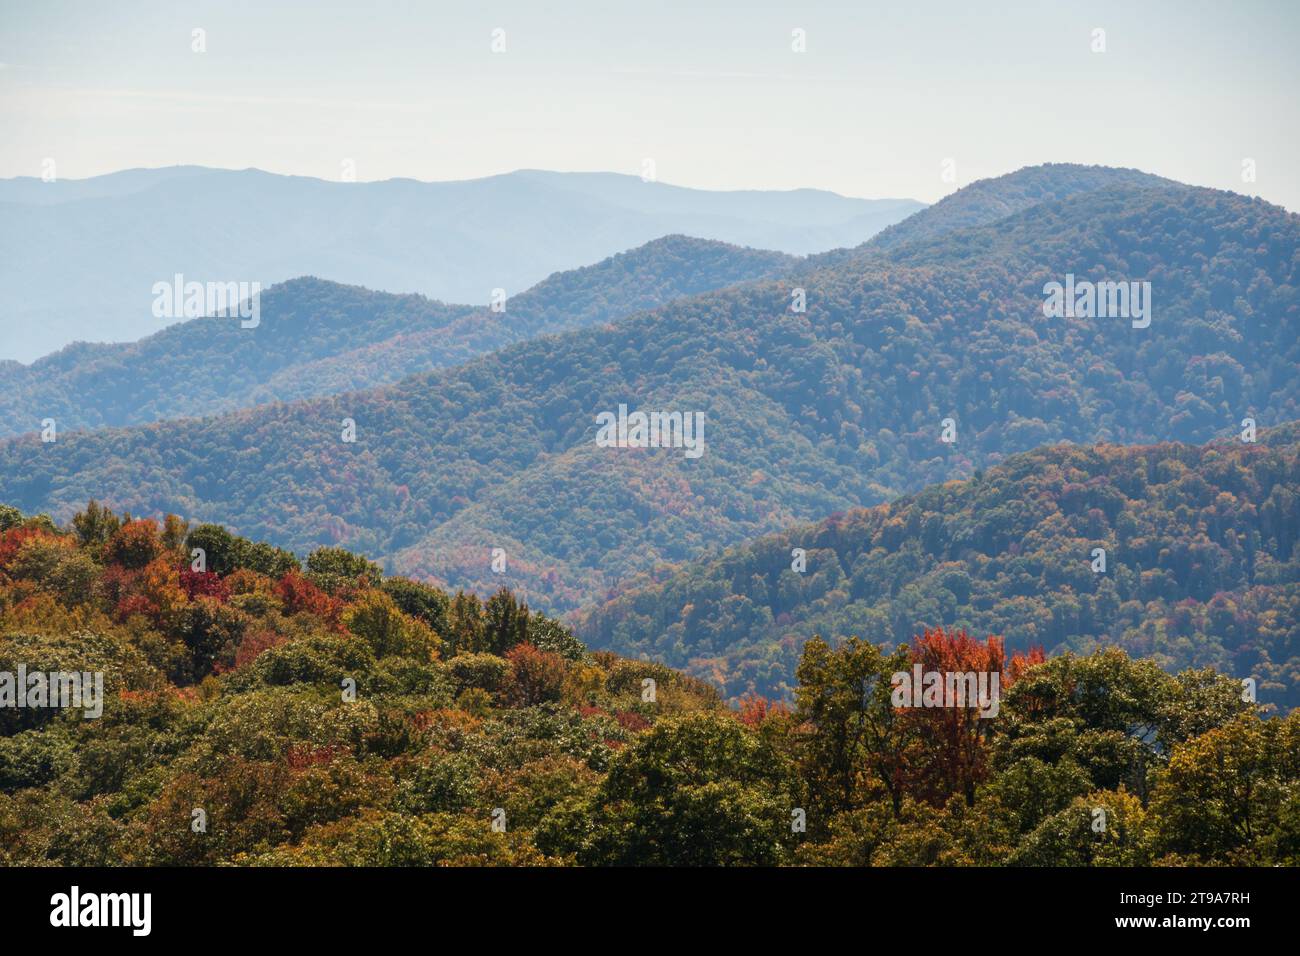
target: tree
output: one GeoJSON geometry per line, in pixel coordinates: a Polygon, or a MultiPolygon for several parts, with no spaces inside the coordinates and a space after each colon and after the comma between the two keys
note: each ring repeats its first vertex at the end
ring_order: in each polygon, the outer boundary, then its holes
{"type": "Polygon", "coordinates": [[[519,643],[504,655],[512,666],[513,686],[512,700],[519,706],[528,707],[548,701],[555,701],[561,699],[566,673],[565,661],[556,654],[540,650],[528,643],[519,643]]]}
{"type": "Polygon", "coordinates": [[[450,603],[448,615],[448,627],[451,646],[453,653],[472,653],[485,651],[489,647],[486,637],[486,630],[482,605],[477,596],[459,590],[450,603]]]}
{"type": "MultiPolygon", "coordinates": [[[[980,712],[980,701],[969,695],[961,707],[955,700],[938,707],[910,707],[904,716],[918,739],[905,769],[912,793],[939,806],[953,793],[961,793],[969,807],[974,805],[976,786],[988,776],[986,742],[992,734],[997,714],[980,712]]],[[[983,643],[975,641],[962,630],[950,631],[937,627],[914,639],[910,652],[911,665],[920,665],[922,674],[939,674],[947,688],[949,675],[955,675],[952,684],[966,694],[982,685],[997,695],[991,701],[1000,710],[1000,688],[1009,680],[1002,640],[991,636],[983,643]],[[961,680],[967,674],[976,676],[974,689],[961,680]]],[[[912,693],[919,696],[922,688],[913,688],[912,693]]]]}
{"type": "Polygon", "coordinates": [[[381,589],[394,600],[403,613],[421,620],[440,635],[445,634],[447,630],[448,595],[443,591],[425,584],[401,577],[387,577],[382,581],[381,589]]]}
{"type": "Polygon", "coordinates": [[[421,621],[403,614],[391,597],[382,591],[372,590],[366,592],[343,613],[342,622],[347,629],[367,642],[379,658],[398,655],[428,662],[436,657],[439,640],[428,626],[421,621]]]}
{"type": "Polygon", "coordinates": [[[502,587],[485,603],[483,615],[487,648],[491,653],[504,654],[511,648],[526,641],[528,636],[529,612],[527,606],[517,602],[512,592],[502,587]]]}
{"type": "Polygon", "coordinates": [[[274,594],[282,601],[286,614],[307,613],[323,619],[332,623],[336,622],[343,605],[320,589],[297,570],[290,570],[274,585],[274,594]]]}
{"type": "Polygon", "coordinates": [[[539,649],[555,653],[569,660],[581,660],[588,651],[584,644],[574,636],[573,632],[553,619],[537,613],[530,613],[527,624],[527,641],[539,649]]]}
{"type": "Polygon", "coordinates": [[[890,703],[891,674],[908,669],[911,659],[905,647],[887,656],[873,644],[851,637],[835,650],[818,636],[806,642],[797,672],[796,718],[803,726],[797,740],[799,768],[806,802],[817,809],[816,820],[828,819],[832,814],[862,805],[875,788],[883,788],[897,812],[905,791],[903,756],[909,745],[908,725],[890,703]]]}
{"type": "Polygon", "coordinates": [[[227,665],[233,664],[238,646],[250,622],[246,615],[214,598],[201,596],[176,611],[171,629],[189,650],[191,663],[190,680],[196,681],[207,675],[218,662],[227,665]]]}
{"type": "Polygon", "coordinates": [[[462,652],[450,659],[448,667],[457,692],[462,693],[468,690],[479,690],[496,697],[502,697],[507,693],[511,680],[511,671],[509,662],[498,656],[484,653],[462,652]]]}
{"type": "Polygon", "coordinates": [[[114,533],[108,544],[106,551],[107,560],[130,570],[142,569],[162,553],[163,549],[156,522],[148,519],[141,519],[125,523],[114,533]]]}
{"type": "Polygon", "coordinates": [[[1300,777],[1300,712],[1294,712],[1285,719],[1263,721],[1253,715],[1244,715],[1174,747],[1151,801],[1156,843],[1159,850],[1184,855],[1196,861],[1236,864],[1258,862],[1258,848],[1265,842],[1282,845],[1272,838],[1281,821],[1294,820],[1296,784],[1300,777]]]}
{"type": "Polygon", "coordinates": [[[1105,790],[1078,797],[1066,808],[1046,818],[1030,833],[1026,835],[1007,861],[1011,866],[1143,866],[1151,863],[1151,849],[1147,815],[1141,801],[1131,793],[1105,790]]]}
{"type": "Polygon", "coordinates": [[[247,569],[275,578],[300,570],[299,562],[293,554],[262,542],[254,542],[233,534],[223,527],[215,524],[202,524],[189,532],[185,540],[186,562],[189,562],[189,552],[197,548],[204,551],[205,570],[224,577],[240,569],[247,569]]]}
{"type": "Polygon", "coordinates": [[[307,559],[308,578],[324,591],[332,595],[336,594],[346,587],[366,588],[379,586],[382,576],[382,568],[362,557],[339,547],[321,547],[312,552],[307,559]]]}
{"type": "Polygon", "coordinates": [[[183,546],[190,523],[171,513],[165,515],[161,537],[163,547],[168,551],[179,551],[183,546]]]}
{"type": "MultiPolygon", "coordinates": [[[[121,521],[110,510],[99,505],[95,500],[90,499],[85,510],[76,514],[72,519],[72,526],[81,546],[94,550],[100,549],[110,540],[120,527],[121,521]]],[[[0,522],[0,530],[7,530],[3,522],[0,522]]]]}
{"type": "Polygon", "coordinates": [[[770,865],[782,861],[793,838],[791,820],[795,806],[784,785],[786,770],[778,755],[728,713],[699,713],[662,720],[616,757],[590,811],[595,821],[590,841],[578,851],[580,860],[590,865],[770,865]]]}

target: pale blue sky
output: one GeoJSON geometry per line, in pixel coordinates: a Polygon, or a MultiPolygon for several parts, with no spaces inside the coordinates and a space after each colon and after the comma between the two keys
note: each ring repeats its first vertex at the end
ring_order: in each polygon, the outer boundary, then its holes
{"type": "Polygon", "coordinates": [[[1049,160],[1132,166],[1192,183],[1249,192],[1300,211],[1300,136],[1296,120],[1300,3],[1292,2],[935,2],[616,2],[240,2],[20,2],[0,0],[0,176],[39,175],[43,158],[54,158],[61,178],[79,178],[129,167],[190,163],[337,178],[350,158],[361,181],[401,176],[430,180],[469,178],[522,168],[640,172],[643,158],[653,158],[661,181],[710,188],[823,188],[862,197],[905,196],[931,201],[974,179],[1049,160]],[[207,53],[191,52],[191,29],[207,30],[207,53]],[[791,30],[807,31],[807,53],[791,52],[791,30]],[[505,29],[507,53],[491,53],[491,31],[505,29]],[[1091,30],[1106,29],[1106,53],[1091,52],[1091,30]],[[1244,158],[1256,160],[1257,182],[1241,182],[1244,158]],[[941,179],[941,162],[956,160],[956,184],[941,179]]]}

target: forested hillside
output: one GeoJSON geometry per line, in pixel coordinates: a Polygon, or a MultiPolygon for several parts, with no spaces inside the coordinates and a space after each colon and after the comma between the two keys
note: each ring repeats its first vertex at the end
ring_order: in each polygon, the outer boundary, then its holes
{"type": "Polygon", "coordinates": [[[485,601],[382,575],[368,561],[338,549],[318,550],[301,566],[290,556],[215,527],[121,517],[91,504],[64,529],[0,506],[0,671],[80,671],[103,679],[94,705],[0,709],[0,864],[7,865],[1003,865],[1300,864],[1300,715],[1263,720],[1235,681],[1206,670],[1170,675],[1116,651],[1043,660],[1040,652],[1007,655],[999,641],[931,628],[893,651],[850,639],[834,649],[818,639],[805,646],[792,709],[755,698],[728,710],[710,687],[666,667],[588,651],[557,623],[531,612],[504,589],[485,601]],[[997,676],[997,709],[900,707],[891,698],[894,675],[914,667],[997,676]]]}
{"type": "Polygon", "coordinates": [[[751,691],[790,696],[803,643],[814,635],[857,636],[878,644],[903,642],[929,625],[1003,636],[1011,650],[1079,651],[1114,645],[1172,671],[1211,665],[1224,674],[1255,678],[1259,700],[1287,709],[1300,705],[1300,427],[1294,422],[1252,444],[1229,440],[1202,447],[1173,444],[1140,447],[1059,445],[1019,455],[964,482],[947,482],[876,508],[840,514],[815,524],[798,526],[673,572],[662,582],[623,593],[585,615],[576,630],[589,645],[665,662],[710,680],[732,697],[751,691]],[[1098,564],[1097,548],[1104,549],[1104,570],[1098,564]]]}
{"type": "Polygon", "coordinates": [[[36,431],[51,417],[62,430],[129,425],[170,418],[207,416],[270,402],[309,398],[391,383],[414,373],[454,364],[528,338],[600,324],[686,296],[780,273],[798,262],[793,256],[671,235],[581,269],[554,274],[532,288],[506,298],[503,310],[435,302],[418,295],[391,295],[313,278],[292,279],[262,292],[260,321],[255,328],[243,328],[239,319],[210,317],[178,323],[133,344],[76,344],[28,365],[0,362],[0,436],[36,431]]]}
{"type": "Polygon", "coordinates": [[[889,250],[916,241],[938,238],[960,229],[988,225],[1048,201],[1064,199],[1088,192],[1119,187],[1148,188],[1180,185],[1170,180],[1137,170],[1073,164],[1048,164],[978,181],[956,191],[933,205],[883,230],[859,247],[879,251],[889,250]]]}
{"type": "Polygon", "coordinates": [[[489,592],[504,584],[527,594],[530,604],[556,613],[599,597],[624,577],[848,508],[872,505],[926,485],[970,476],[1014,453],[1059,441],[1133,443],[1230,437],[1248,415],[1264,426],[1300,417],[1296,292],[1300,218],[1257,200],[1206,189],[1120,186],[1047,201],[998,224],[899,248],[899,260],[872,254],[800,277],[808,309],[796,313],[791,283],[773,279],[687,298],[616,323],[514,345],[456,367],[408,378],[392,387],[206,419],[62,436],[54,444],[27,437],[0,444],[0,498],[65,519],[92,496],[139,513],[224,521],[241,532],[304,553],[322,544],[344,544],[410,574],[489,592]],[[1150,327],[1134,329],[1127,318],[1044,318],[1043,284],[1067,275],[1153,283],[1150,327]],[[706,451],[690,459],[679,449],[598,448],[595,417],[623,403],[632,408],[704,413],[706,451]],[[980,252],[1005,227],[1008,252],[992,257],[980,252]],[[356,442],[344,441],[346,419],[356,423],[356,442]],[[940,440],[949,418],[955,443],[940,440]]]}

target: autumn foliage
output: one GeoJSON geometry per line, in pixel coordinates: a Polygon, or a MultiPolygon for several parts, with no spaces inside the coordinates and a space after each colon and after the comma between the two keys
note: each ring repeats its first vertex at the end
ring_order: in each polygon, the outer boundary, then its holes
{"type": "Polygon", "coordinates": [[[274,594],[282,600],[287,613],[305,613],[337,623],[342,609],[342,605],[311,582],[299,572],[291,570],[275,584],[274,594]]]}
{"type": "Polygon", "coordinates": [[[1297,863],[1298,717],[1263,721],[1233,680],[1204,670],[1173,676],[1116,650],[1046,658],[1040,648],[1010,655],[1000,637],[973,638],[961,629],[927,628],[894,647],[853,636],[803,642],[794,703],[749,693],[730,707],[715,687],[654,662],[589,651],[564,627],[503,589],[485,599],[383,574],[361,556],[330,548],[301,563],[207,524],[192,538],[180,520],[123,519],[99,507],[78,515],[71,531],[0,509],[0,673],[23,664],[99,671],[105,678],[104,720],[61,719],[34,709],[0,708],[0,865],[486,865],[774,865],[1143,865],[1153,863],[1297,863]],[[895,698],[895,677],[923,673],[982,675],[997,698],[915,707],[895,698]],[[194,571],[188,557],[193,546],[206,550],[209,571],[194,571]],[[209,813],[208,834],[188,827],[195,806],[209,813]],[[1091,829],[1097,807],[1112,821],[1103,835],[1091,829]],[[510,820],[504,833],[491,825],[498,809],[510,820]],[[1224,786],[1244,774],[1251,788],[1224,786]]]}
{"type": "MultiPolygon", "coordinates": [[[[983,715],[976,700],[966,706],[914,707],[903,710],[904,718],[915,728],[917,743],[906,762],[909,789],[917,797],[939,805],[956,792],[973,805],[976,787],[988,777],[987,740],[994,730],[993,716],[983,715]]],[[[934,628],[916,637],[909,648],[910,663],[921,667],[921,672],[945,675],[983,675],[992,696],[1000,696],[1028,666],[1046,659],[1040,647],[1007,661],[1003,639],[989,635],[982,643],[963,631],[934,628]]]]}

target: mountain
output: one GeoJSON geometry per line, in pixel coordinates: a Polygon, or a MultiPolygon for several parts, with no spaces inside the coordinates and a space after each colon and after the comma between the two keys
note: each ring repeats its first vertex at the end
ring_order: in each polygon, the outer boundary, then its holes
{"type": "Polygon", "coordinates": [[[808,310],[794,313],[790,281],[764,280],[679,300],[610,324],[524,342],[383,388],[201,419],[61,435],[51,444],[30,436],[0,443],[0,500],[65,519],[94,496],[136,513],[214,520],[303,553],[321,544],[341,544],[385,561],[388,569],[489,592],[504,584],[524,594],[531,605],[557,614],[598,599],[625,578],[839,511],[876,504],[931,484],[969,477],[1015,453],[1052,443],[1198,443],[1233,434],[1247,415],[1265,426],[1300,418],[1296,297],[1300,217],[1258,200],[1204,189],[1121,185],[1047,201],[1003,220],[881,255],[858,258],[799,276],[808,310]],[[1072,274],[1082,281],[1151,281],[1150,326],[1136,329],[1128,318],[1044,317],[1044,285],[1072,274]],[[704,452],[597,446],[597,417],[623,405],[635,410],[704,414],[704,452]],[[356,442],[342,440],[345,419],[356,422],[356,442]],[[955,443],[943,442],[944,419],[952,419],[955,443]]]}
{"type": "Polygon", "coordinates": [[[0,180],[0,203],[50,205],[85,199],[116,198],[131,195],[168,181],[200,176],[212,171],[204,167],[189,165],[179,165],[154,169],[134,168],[80,180],[60,179],[49,181],[35,177],[14,177],[0,180]]]}
{"type": "Polygon", "coordinates": [[[1171,675],[1116,650],[1052,658],[1007,653],[1000,642],[934,627],[892,652],[852,639],[835,648],[813,639],[804,648],[794,708],[752,698],[728,709],[711,686],[665,666],[589,651],[560,624],[530,610],[503,588],[485,602],[381,573],[362,557],[332,547],[311,553],[306,564],[220,527],[124,518],[95,505],[78,514],[67,531],[0,506],[0,816],[0,864],[8,866],[353,866],[1096,865],[1295,865],[1300,714],[1265,720],[1231,679],[1206,669],[1171,675]],[[916,670],[979,672],[986,693],[944,708],[896,703],[898,678],[916,670]],[[190,556],[201,546],[209,561],[194,570],[190,556]]]}
{"type": "Polygon", "coordinates": [[[588,267],[556,274],[505,302],[503,311],[439,303],[417,295],[397,296],[310,278],[292,279],[262,293],[257,327],[243,328],[238,318],[210,317],[179,323],[133,344],[72,345],[29,365],[0,362],[0,437],[38,430],[45,418],[53,418],[61,429],[130,425],[170,418],[208,415],[262,404],[361,389],[394,382],[410,374],[460,362],[527,338],[600,324],[682,297],[788,271],[800,261],[792,256],[671,235],[588,267]]]}
{"type": "Polygon", "coordinates": [[[803,644],[815,634],[838,639],[852,634],[876,643],[905,643],[928,627],[942,626],[1003,637],[1008,649],[1087,652],[1112,645],[1174,671],[1209,666],[1226,674],[1256,679],[1258,700],[1292,710],[1300,704],[1300,424],[1293,423],[1261,436],[1257,445],[1231,439],[1202,446],[1171,444],[1132,447],[1056,445],[1020,455],[965,481],[943,483],[870,510],[854,510],[780,532],[672,572],[661,581],[628,590],[585,614],[575,630],[588,645],[665,662],[711,680],[732,697],[751,690],[788,696],[803,644]],[[1105,571],[1095,568],[1097,547],[1105,550],[1105,571]],[[795,570],[795,548],[804,551],[804,571],[795,570]]]}
{"type": "Polygon", "coordinates": [[[154,284],[182,275],[187,281],[273,284],[307,274],[394,293],[419,293],[438,300],[487,306],[496,288],[513,297],[553,273],[599,261],[666,235],[683,234],[800,255],[858,243],[923,206],[912,200],[857,200],[815,190],[783,192],[713,192],[678,187],[622,175],[523,171],[466,182],[333,182],[261,172],[180,167],[156,170],[133,170],[85,181],[0,181],[0,305],[7,318],[0,332],[0,358],[29,361],[75,341],[119,342],[139,339],[176,320],[153,316],[154,284]]]}
{"type": "Polygon", "coordinates": [[[809,256],[807,269],[839,265],[869,256],[886,256],[900,246],[938,239],[956,231],[988,226],[1052,200],[1062,200],[1092,191],[1126,186],[1135,188],[1182,187],[1177,182],[1138,170],[1076,164],[1049,163],[974,182],[953,192],[938,202],[882,230],[865,242],[809,256]]]}
{"type": "Polygon", "coordinates": [[[934,239],[960,229],[988,225],[1046,202],[1065,199],[1087,192],[1118,187],[1149,188],[1180,185],[1173,181],[1137,170],[1074,164],[1046,164],[978,181],[956,191],[933,205],[879,232],[866,245],[873,250],[890,250],[902,245],[924,239],[934,239]]]}

